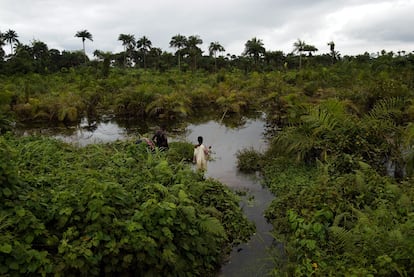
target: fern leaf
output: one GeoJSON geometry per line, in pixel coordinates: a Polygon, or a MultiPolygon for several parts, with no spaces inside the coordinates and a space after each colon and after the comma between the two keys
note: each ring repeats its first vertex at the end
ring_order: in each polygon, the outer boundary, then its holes
{"type": "Polygon", "coordinates": [[[226,237],[226,233],[223,226],[222,225],[219,220],[213,217],[205,216],[206,217],[202,217],[198,222],[198,224],[201,230],[205,232],[211,233],[217,236],[224,237],[226,237]]]}
{"type": "Polygon", "coordinates": [[[352,234],[350,230],[346,230],[345,228],[337,226],[332,226],[328,228],[330,236],[332,242],[340,249],[346,248],[347,246],[351,244],[352,240],[352,234]]]}

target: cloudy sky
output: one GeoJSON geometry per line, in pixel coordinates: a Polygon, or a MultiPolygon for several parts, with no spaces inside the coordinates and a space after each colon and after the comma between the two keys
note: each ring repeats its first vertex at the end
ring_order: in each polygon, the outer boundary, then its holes
{"type": "Polygon", "coordinates": [[[158,47],[165,51],[171,52],[176,51],[168,46],[173,35],[180,34],[186,36],[197,35],[204,41],[200,47],[207,53],[209,43],[217,40],[226,50],[225,54],[242,55],[246,41],[255,37],[262,40],[267,51],[281,50],[286,54],[292,52],[294,42],[300,39],[318,48],[318,54],[329,52],[328,41],[334,41],[337,49],[342,55],[353,55],[378,52],[383,50],[396,52],[402,50],[409,52],[414,51],[414,0],[203,0],[59,0],[0,0],[0,33],[11,29],[16,31],[22,43],[29,44],[34,40],[44,41],[50,48],[62,50],[80,50],[82,46],[81,39],[75,37],[76,31],[87,30],[93,35],[93,42],[87,41],[86,47],[89,54],[97,49],[104,51],[118,52],[123,50],[121,42],[117,40],[119,34],[133,34],[136,39],[145,36],[151,40],[153,47],[158,47]]]}

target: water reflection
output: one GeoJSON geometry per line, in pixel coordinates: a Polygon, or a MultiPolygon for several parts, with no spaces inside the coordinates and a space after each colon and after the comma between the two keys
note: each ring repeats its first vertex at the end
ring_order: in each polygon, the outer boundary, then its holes
{"type": "Polygon", "coordinates": [[[14,130],[17,134],[22,136],[29,135],[43,135],[53,137],[59,139],[68,143],[72,143],[76,145],[83,146],[93,143],[105,143],[129,138],[128,132],[125,128],[121,128],[115,121],[109,119],[98,122],[96,121],[88,121],[87,119],[83,119],[78,125],[69,125],[59,124],[46,126],[44,125],[20,126],[14,130]]]}

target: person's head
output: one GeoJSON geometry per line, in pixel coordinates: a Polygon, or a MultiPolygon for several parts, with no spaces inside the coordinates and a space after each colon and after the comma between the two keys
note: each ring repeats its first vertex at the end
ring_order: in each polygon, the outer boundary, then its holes
{"type": "Polygon", "coordinates": [[[198,138],[197,139],[199,144],[202,144],[203,142],[203,137],[202,136],[198,136],[198,138]]]}

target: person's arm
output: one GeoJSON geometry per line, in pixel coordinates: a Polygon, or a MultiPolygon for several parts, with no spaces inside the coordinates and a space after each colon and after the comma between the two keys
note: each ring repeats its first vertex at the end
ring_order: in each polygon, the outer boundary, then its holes
{"type": "Polygon", "coordinates": [[[209,151],[207,147],[203,145],[203,150],[206,156],[210,155],[209,154],[209,151]]]}

